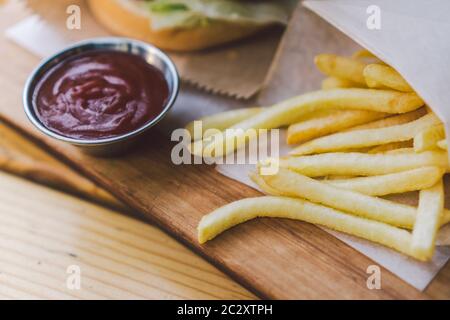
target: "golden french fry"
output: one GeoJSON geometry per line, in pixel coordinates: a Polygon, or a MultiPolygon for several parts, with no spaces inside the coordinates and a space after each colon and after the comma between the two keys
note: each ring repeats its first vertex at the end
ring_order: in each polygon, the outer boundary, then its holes
{"type": "MultiPolygon", "coordinates": [[[[321,85],[321,89],[323,90],[327,90],[339,88],[348,88],[361,87],[361,85],[353,82],[349,80],[340,78],[332,77],[327,77],[322,81],[321,85]]],[[[362,86],[365,87],[367,86],[362,86]]]]}
{"type": "Polygon", "coordinates": [[[362,176],[381,175],[410,170],[427,166],[434,166],[446,169],[448,168],[448,161],[446,152],[442,151],[426,151],[421,153],[401,154],[377,154],[355,153],[329,153],[306,156],[294,156],[286,158],[282,158],[278,160],[280,167],[287,168],[303,174],[310,177],[318,177],[330,175],[343,175],[362,176]]]}
{"type": "Polygon", "coordinates": [[[412,234],[412,242],[411,247],[414,255],[422,260],[428,260],[432,258],[434,252],[436,235],[441,222],[444,208],[444,191],[442,179],[439,182],[430,188],[420,191],[419,206],[417,212],[416,220],[412,234]]]}
{"type": "Polygon", "coordinates": [[[369,87],[374,88],[386,89],[387,88],[393,89],[404,92],[412,92],[414,91],[411,87],[396,70],[389,66],[380,64],[371,64],[364,67],[363,74],[366,82],[369,87]]]}
{"type": "Polygon", "coordinates": [[[358,60],[350,58],[339,56],[332,54],[321,54],[316,56],[314,61],[318,69],[323,73],[328,76],[344,79],[365,86],[366,84],[363,74],[364,69],[366,66],[366,64],[358,60]]]}
{"type": "Polygon", "coordinates": [[[389,117],[371,122],[357,126],[356,126],[344,131],[352,131],[370,129],[382,128],[397,125],[404,124],[418,119],[422,117],[427,114],[426,108],[422,108],[406,113],[389,117]]]}
{"type": "Polygon", "coordinates": [[[416,135],[424,130],[441,123],[438,117],[433,114],[428,114],[423,117],[410,123],[383,128],[375,129],[369,129],[346,132],[342,132],[323,137],[307,142],[292,150],[289,154],[296,155],[303,155],[352,149],[368,147],[395,142],[407,141],[413,139],[416,135]]]}
{"type": "Polygon", "coordinates": [[[374,197],[333,186],[324,182],[318,181],[286,169],[280,169],[277,174],[261,176],[262,179],[271,187],[282,192],[285,195],[298,197],[320,204],[370,219],[390,224],[395,226],[412,229],[415,220],[416,208],[409,206],[374,197]]]}
{"type": "Polygon", "coordinates": [[[406,149],[412,148],[413,144],[412,140],[408,140],[410,141],[395,142],[374,147],[367,152],[371,154],[376,153],[391,152],[393,151],[406,149]]]}
{"type": "Polygon", "coordinates": [[[201,121],[201,125],[202,129],[201,135],[196,139],[194,133],[194,126],[195,120],[191,122],[184,128],[190,132],[191,137],[195,140],[203,138],[203,134],[206,130],[211,129],[216,129],[222,131],[233,125],[242,121],[261,112],[263,108],[259,107],[253,107],[251,108],[247,108],[232,110],[227,111],[208,116],[203,117],[196,121],[201,121]]]}
{"type": "Polygon", "coordinates": [[[329,175],[325,177],[324,176],[322,180],[324,181],[333,180],[340,180],[351,179],[355,178],[354,176],[346,175],[329,175]]]}
{"type": "Polygon", "coordinates": [[[411,154],[415,153],[413,146],[408,148],[403,148],[391,150],[385,152],[385,154],[411,154]]]}
{"type": "Polygon", "coordinates": [[[346,179],[328,180],[324,180],[324,182],[333,186],[372,196],[382,196],[390,194],[402,193],[420,190],[428,188],[432,186],[441,179],[445,172],[444,168],[434,167],[423,167],[423,168],[377,176],[361,177],[346,179]]]}
{"type": "Polygon", "coordinates": [[[443,217],[441,221],[441,226],[442,226],[450,222],[450,210],[446,209],[444,209],[443,217]]]}
{"type": "Polygon", "coordinates": [[[309,120],[316,118],[324,117],[335,113],[339,111],[349,111],[347,110],[343,110],[335,109],[329,108],[331,109],[324,109],[311,112],[304,115],[300,117],[296,123],[309,120]]]}
{"type": "Polygon", "coordinates": [[[393,91],[366,89],[334,89],[332,90],[323,90],[309,93],[286,100],[271,107],[265,109],[256,115],[234,125],[228,133],[219,133],[207,138],[209,140],[193,142],[200,145],[191,146],[191,152],[197,155],[202,155],[206,157],[218,157],[232,152],[243,145],[248,139],[248,130],[253,129],[269,129],[276,128],[294,123],[306,114],[320,110],[329,109],[357,109],[391,113],[402,113],[414,110],[422,106],[423,102],[415,93],[401,93],[393,91]],[[200,154],[196,153],[200,150],[200,154]]]}
{"type": "Polygon", "coordinates": [[[389,114],[370,111],[356,110],[337,110],[332,113],[296,123],[289,126],[287,133],[287,144],[294,144],[302,142],[321,136],[337,132],[351,127],[357,125],[386,117],[389,114]]]}
{"type": "Polygon", "coordinates": [[[437,144],[438,147],[443,150],[447,150],[448,149],[447,146],[447,142],[444,138],[444,140],[439,141],[437,144]]]}
{"type": "Polygon", "coordinates": [[[267,194],[277,196],[283,196],[283,193],[273,188],[266,183],[265,182],[263,178],[256,172],[250,172],[249,175],[250,179],[258,186],[259,186],[262,191],[267,194]]]}
{"type": "Polygon", "coordinates": [[[427,128],[416,134],[414,138],[414,148],[415,152],[422,152],[428,150],[432,150],[438,148],[438,142],[445,138],[445,130],[443,124],[427,128]]]}
{"type": "Polygon", "coordinates": [[[376,57],[373,53],[366,49],[361,49],[353,53],[351,57],[354,59],[369,58],[367,57],[371,58],[376,57]]]}
{"type": "Polygon", "coordinates": [[[202,244],[212,239],[229,228],[258,217],[270,217],[294,219],[321,225],[331,229],[349,234],[375,242],[391,248],[408,255],[413,255],[411,251],[411,235],[408,231],[382,223],[344,213],[337,210],[316,204],[304,200],[284,197],[263,196],[265,197],[249,198],[233,202],[215,210],[202,218],[198,226],[198,241],[202,244]]]}

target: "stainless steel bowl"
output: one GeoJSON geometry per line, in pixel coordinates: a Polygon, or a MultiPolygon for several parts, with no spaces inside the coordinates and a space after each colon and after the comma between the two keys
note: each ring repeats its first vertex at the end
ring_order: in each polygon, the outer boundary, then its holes
{"type": "Polygon", "coordinates": [[[42,132],[51,137],[74,145],[91,154],[102,156],[115,155],[122,153],[127,150],[137,139],[144,132],[152,127],[162,119],[173,105],[177,97],[179,89],[179,77],[175,65],[165,53],[150,44],[127,38],[109,37],[107,38],[96,38],[80,42],[67,48],[45,60],[33,71],[26,82],[23,94],[23,101],[25,112],[30,121],[42,132]],[[131,132],[116,137],[101,139],[77,139],[64,136],[53,131],[45,126],[37,117],[35,108],[33,105],[33,95],[36,86],[44,74],[57,64],[78,54],[97,50],[108,50],[126,52],[142,57],[151,65],[159,69],[163,74],[169,86],[169,98],[163,110],[158,116],[141,127],[131,132]]]}

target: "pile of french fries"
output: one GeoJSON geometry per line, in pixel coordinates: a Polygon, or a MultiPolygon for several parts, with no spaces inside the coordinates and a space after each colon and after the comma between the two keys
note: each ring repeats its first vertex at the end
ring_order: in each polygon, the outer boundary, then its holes
{"type": "MultiPolygon", "coordinates": [[[[269,129],[287,127],[287,143],[294,146],[289,155],[278,159],[271,158],[259,163],[250,177],[268,196],[240,200],[224,206],[203,217],[198,226],[198,239],[201,244],[212,239],[222,232],[238,224],[257,217],[276,217],[300,220],[320,225],[381,244],[422,261],[430,260],[433,256],[436,235],[440,227],[450,221],[450,211],[444,208],[443,176],[449,168],[444,127],[440,120],[425,104],[398,72],[375,57],[370,52],[363,50],[350,57],[322,54],[315,58],[316,67],[327,76],[323,82],[321,90],[304,94],[265,108],[253,108],[228,112],[201,119],[205,128],[216,128],[222,131],[192,142],[191,152],[203,157],[220,156],[233,152],[247,142],[246,129],[269,129]],[[386,195],[406,193],[419,190],[419,207],[409,206],[381,198],[386,195]],[[279,166],[278,174],[263,176],[261,168],[275,163],[279,166]],[[243,129],[231,134],[225,134],[226,128],[243,129]]],[[[189,124],[187,128],[192,131],[193,125],[189,124]]]]}

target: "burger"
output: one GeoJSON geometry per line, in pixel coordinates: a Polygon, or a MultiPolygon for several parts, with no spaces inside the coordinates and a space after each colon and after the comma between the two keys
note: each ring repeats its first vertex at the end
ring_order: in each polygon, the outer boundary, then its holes
{"type": "Polygon", "coordinates": [[[244,38],[275,25],[283,25],[287,24],[290,13],[295,6],[296,0],[87,0],[95,18],[108,29],[114,33],[120,35],[144,40],[164,49],[176,51],[190,51],[204,49],[244,38]]]}

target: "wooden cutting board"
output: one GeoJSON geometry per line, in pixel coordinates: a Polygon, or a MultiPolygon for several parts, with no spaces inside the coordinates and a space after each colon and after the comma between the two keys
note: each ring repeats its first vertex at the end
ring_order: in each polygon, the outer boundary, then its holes
{"type": "MultiPolygon", "coordinates": [[[[159,125],[159,131],[152,130],[136,151],[120,158],[95,158],[81,153],[76,148],[49,140],[31,127],[22,111],[21,96],[23,84],[29,73],[37,63],[38,59],[10,42],[0,35],[0,114],[2,118],[43,142],[49,149],[76,168],[89,176],[131,207],[203,256],[261,297],[287,299],[299,298],[388,299],[413,298],[450,298],[450,265],[446,267],[423,294],[382,268],[382,290],[369,290],[366,286],[367,275],[366,270],[372,261],[327,233],[312,225],[300,222],[274,219],[261,219],[249,222],[232,229],[205,245],[200,246],[196,239],[196,227],[201,217],[217,207],[241,198],[260,195],[257,191],[220,175],[211,167],[200,165],[174,166],[170,160],[171,142],[168,133],[171,128],[187,122],[201,112],[212,112],[216,105],[225,104],[236,107],[242,103],[202,93],[185,86],[171,116],[159,125]]],[[[11,9],[0,11],[0,30],[20,19],[20,14],[11,9]]]]}

